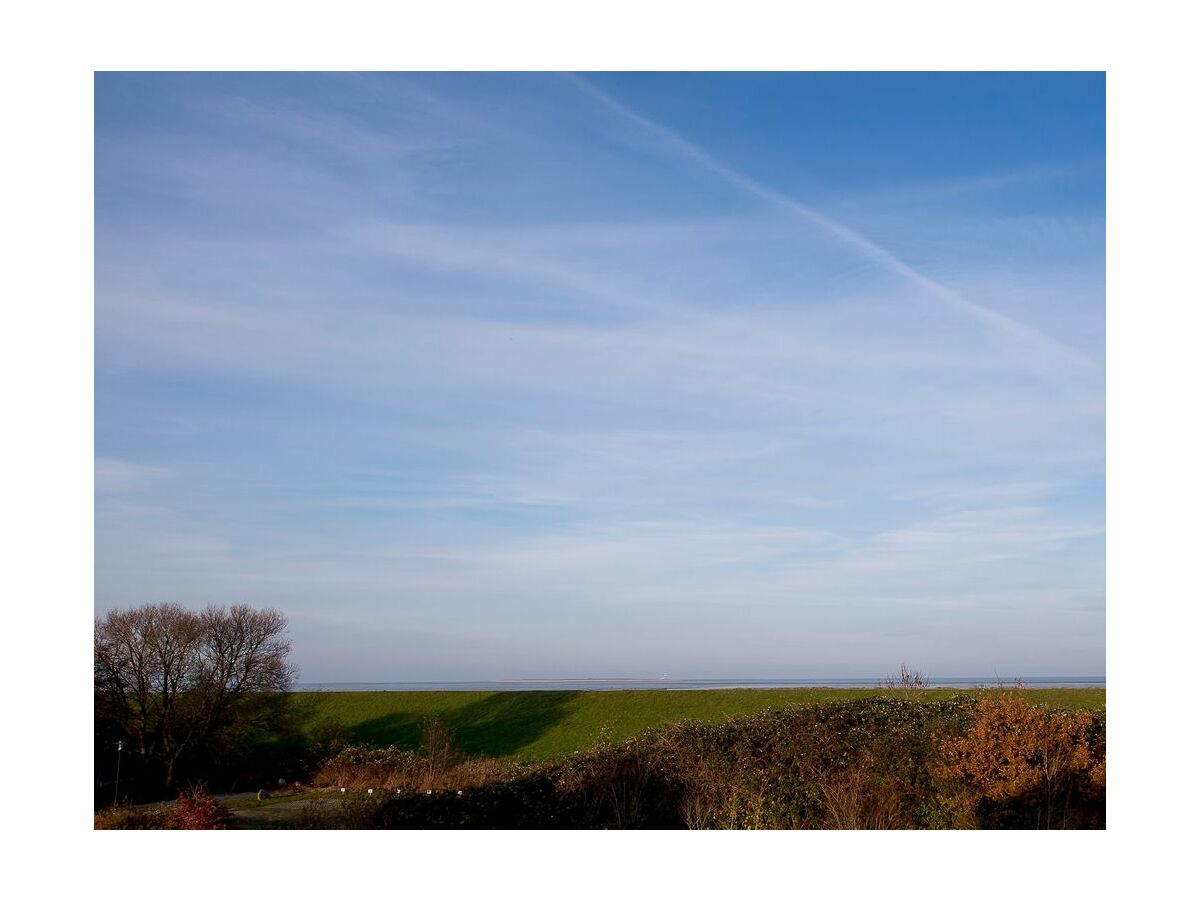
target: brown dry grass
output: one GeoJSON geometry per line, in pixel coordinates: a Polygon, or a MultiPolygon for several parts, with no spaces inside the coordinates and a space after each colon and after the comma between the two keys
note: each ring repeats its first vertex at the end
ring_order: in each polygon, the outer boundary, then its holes
{"type": "Polygon", "coordinates": [[[425,723],[420,752],[386,748],[347,747],[326,761],[315,773],[312,780],[313,786],[362,790],[370,789],[393,792],[424,792],[475,787],[511,778],[524,770],[517,764],[490,758],[467,758],[458,750],[453,732],[443,723],[435,719],[425,723]]]}
{"type": "Polygon", "coordinates": [[[146,808],[138,808],[129,803],[96,811],[94,815],[94,830],[160,830],[167,828],[166,821],[169,810],[164,807],[146,808]]]}

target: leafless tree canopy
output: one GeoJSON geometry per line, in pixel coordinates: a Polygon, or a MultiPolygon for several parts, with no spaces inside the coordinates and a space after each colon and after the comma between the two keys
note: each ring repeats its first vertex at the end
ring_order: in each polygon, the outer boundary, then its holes
{"type": "Polygon", "coordinates": [[[888,689],[904,691],[906,696],[910,691],[927,689],[930,685],[928,677],[919,670],[910,670],[906,664],[902,664],[899,673],[889,675],[880,682],[880,686],[888,689]]]}
{"type": "Polygon", "coordinates": [[[144,759],[160,762],[167,785],[173,783],[177,764],[185,755],[197,751],[240,716],[253,715],[252,698],[287,690],[295,674],[286,661],[291,643],[285,638],[287,619],[276,610],[256,610],[244,605],[212,607],[196,613],[175,604],[156,604],[111,612],[95,623],[94,668],[97,715],[108,715],[118,722],[144,759]]]}

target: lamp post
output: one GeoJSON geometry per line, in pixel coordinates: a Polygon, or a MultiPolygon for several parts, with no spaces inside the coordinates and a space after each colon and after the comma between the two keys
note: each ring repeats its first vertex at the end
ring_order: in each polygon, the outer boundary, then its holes
{"type": "Polygon", "coordinates": [[[119,779],[121,752],[123,748],[123,741],[119,740],[116,744],[117,750],[116,774],[114,792],[114,806],[119,802],[119,779]]]}

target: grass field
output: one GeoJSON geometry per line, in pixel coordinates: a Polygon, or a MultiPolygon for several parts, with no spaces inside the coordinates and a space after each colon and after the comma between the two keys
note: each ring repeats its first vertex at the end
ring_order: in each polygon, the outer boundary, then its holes
{"type": "MultiPolygon", "coordinates": [[[[659,724],[684,720],[718,721],[767,709],[878,695],[889,692],[872,689],[801,688],[680,691],[366,692],[297,693],[295,697],[310,733],[334,723],[347,729],[354,744],[417,748],[424,720],[436,716],[454,730],[459,746],[469,755],[484,755],[527,761],[545,760],[590,747],[603,740],[620,740],[659,724]]],[[[1029,698],[1056,708],[1102,708],[1106,702],[1104,688],[1030,689],[1029,698]]],[[[929,689],[915,694],[924,699],[946,698],[958,693],[976,693],[952,689],[929,689]]]]}

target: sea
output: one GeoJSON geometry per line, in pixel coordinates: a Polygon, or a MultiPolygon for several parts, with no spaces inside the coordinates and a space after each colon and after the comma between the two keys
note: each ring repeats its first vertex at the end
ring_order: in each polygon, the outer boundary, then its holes
{"type": "MultiPolygon", "coordinates": [[[[695,690],[804,688],[872,688],[881,686],[882,677],[858,678],[770,679],[737,678],[717,679],[676,679],[665,677],[639,678],[633,677],[557,679],[537,678],[490,681],[368,682],[307,682],[294,684],[293,691],[301,692],[375,691],[552,691],[695,690]]],[[[1064,688],[1104,688],[1105,676],[1025,676],[1003,677],[993,676],[927,677],[928,686],[958,688],[1012,686],[1018,679],[1031,689],[1064,688]]]]}

